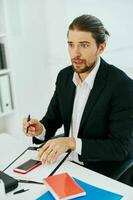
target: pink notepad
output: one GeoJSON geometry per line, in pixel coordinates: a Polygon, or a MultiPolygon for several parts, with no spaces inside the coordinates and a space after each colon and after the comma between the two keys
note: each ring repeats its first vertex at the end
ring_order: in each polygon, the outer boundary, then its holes
{"type": "Polygon", "coordinates": [[[44,179],[44,183],[47,187],[56,200],[64,200],[73,199],[73,198],[81,196],[86,195],[86,193],[76,182],[68,173],[61,173],[56,175],[50,176],[44,179]]]}

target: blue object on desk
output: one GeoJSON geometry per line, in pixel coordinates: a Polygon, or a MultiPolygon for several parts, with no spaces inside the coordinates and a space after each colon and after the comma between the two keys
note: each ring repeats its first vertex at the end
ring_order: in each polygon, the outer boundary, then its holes
{"type": "MultiPolygon", "coordinates": [[[[76,178],[73,179],[86,191],[86,195],[81,197],[73,198],[76,200],[120,200],[123,196],[119,194],[108,191],[94,186],[84,182],[76,178]]],[[[45,193],[35,200],[55,200],[55,199],[50,192],[47,192],[45,193]]]]}

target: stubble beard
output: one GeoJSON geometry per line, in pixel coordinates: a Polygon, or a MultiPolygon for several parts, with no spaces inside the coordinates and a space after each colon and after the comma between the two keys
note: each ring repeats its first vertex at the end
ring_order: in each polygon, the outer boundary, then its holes
{"type": "Polygon", "coordinates": [[[74,72],[78,73],[79,74],[86,73],[90,73],[95,66],[96,65],[96,61],[95,61],[89,65],[85,65],[84,68],[77,70],[79,69],[75,69],[74,65],[72,65],[74,72]]]}

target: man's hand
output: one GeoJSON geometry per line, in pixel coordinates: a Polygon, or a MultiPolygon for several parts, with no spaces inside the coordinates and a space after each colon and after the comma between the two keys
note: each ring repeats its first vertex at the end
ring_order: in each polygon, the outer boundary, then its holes
{"type": "Polygon", "coordinates": [[[26,117],[23,121],[23,132],[28,136],[32,137],[37,136],[41,134],[43,130],[43,127],[41,123],[36,119],[29,119],[31,120],[27,122],[27,121],[26,117]],[[27,130],[28,128],[28,132],[27,134],[27,130]]]}
{"type": "Polygon", "coordinates": [[[43,147],[38,149],[38,154],[40,158],[43,163],[47,162],[50,163],[56,162],[57,158],[63,153],[65,153],[67,150],[72,149],[70,150],[75,150],[76,148],[76,142],[74,138],[72,137],[60,137],[62,138],[52,139],[47,142],[46,143],[43,147]]]}

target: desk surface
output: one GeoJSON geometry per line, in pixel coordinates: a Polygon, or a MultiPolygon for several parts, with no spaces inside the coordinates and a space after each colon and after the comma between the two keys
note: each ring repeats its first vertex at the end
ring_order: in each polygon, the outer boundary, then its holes
{"type": "MultiPolygon", "coordinates": [[[[97,173],[73,163],[69,161],[65,161],[65,163],[60,167],[56,173],[63,172],[67,172],[72,176],[84,181],[92,185],[120,194],[124,196],[121,200],[133,200],[133,188],[124,184],[97,173]]],[[[24,150],[26,146],[26,144],[22,144],[22,142],[15,139],[8,135],[2,134],[0,134],[0,168],[1,170],[5,168],[8,164],[24,150]],[[8,145],[8,149],[4,150],[8,145]]],[[[50,172],[57,164],[46,164],[39,167],[34,170],[30,173],[26,175],[19,175],[13,172],[13,168],[19,164],[27,159],[27,157],[34,158],[36,157],[36,152],[34,151],[29,151],[26,153],[8,169],[5,172],[17,178],[20,178],[27,179],[40,181],[50,173],[50,172]]],[[[29,184],[19,183],[19,185],[17,189],[7,194],[6,193],[5,200],[20,200],[27,199],[34,200],[46,191],[47,191],[45,185],[41,185],[29,184]],[[27,189],[31,189],[28,191],[20,194],[14,195],[13,196],[13,192],[22,188],[27,189]]]]}

